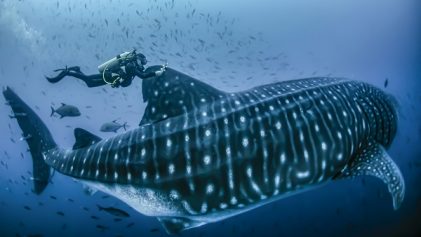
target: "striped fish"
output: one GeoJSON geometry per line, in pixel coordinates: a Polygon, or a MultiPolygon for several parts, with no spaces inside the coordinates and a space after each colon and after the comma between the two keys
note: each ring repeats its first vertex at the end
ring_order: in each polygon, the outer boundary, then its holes
{"type": "Polygon", "coordinates": [[[64,149],[57,146],[47,128],[34,112],[8,87],[3,92],[15,114],[25,114],[16,118],[27,139],[34,162],[35,192],[40,193],[48,183],[50,167],[64,174],[80,180],[89,186],[115,196],[141,213],[158,218],[168,233],[178,233],[183,230],[222,220],[293,194],[339,179],[368,175],[381,179],[387,186],[393,200],[393,205],[396,210],[403,201],[405,189],[403,178],[397,166],[385,151],[392,144],[397,128],[397,115],[394,100],[382,91],[366,83],[337,78],[311,78],[281,82],[262,86],[236,93],[226,93],[168,67],[163,76],[143,80],[142,89],[144,101],[148,103],[139,127],[118,136],[104,140],[80,128],[75,129],[76,142],[72,149],[64,149]]]}

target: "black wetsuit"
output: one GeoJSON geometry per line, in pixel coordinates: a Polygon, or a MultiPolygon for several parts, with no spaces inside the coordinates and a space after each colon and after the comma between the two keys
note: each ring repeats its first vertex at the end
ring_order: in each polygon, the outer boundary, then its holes
{"type": "MultiPolygon", "coordinates": [[[[123,61],[118,70],[114,71],[107,70],[103,73],[87,75],[80,71],[80,67],[77,66],[64,69],[59,69],[62,71],[55,77],[46,77],[47,80],[52,83],[56,83],[62,79],[66,76],[71,76],[80,79],[85,82],[88,87],[96,87],[104,85],[108,83],[112,85],[112,87],[120,87],[118,86],[126,87],[130,85],[135,76],[143,79],[155,76],[155,72],[145,72],[144,66],[139,64],[136,59],[126,61],[126,62],[123,61]],[[113,75],[113,73],[119,75],[117,76],[122,79],[117,80],[113,75]],[[124,70],[121,68],[124,67],[124,70]]],[[[139,54],[137,56],[144,60],[146,61],[145,55],[139,54]]]]}
{"type": "Polygon", "coordinates": [[[139,78],[143,79],[155,76],[155,72],[145,72],[143,65],[139,65],[136,61],[128,61],[124,66],[124,70],[120,68],[120,70],[116,73],[123,79],[120,83],[119,81],[117,86],[119,86],[126,87],[130,85],[135,76],[139,77],[139,78]]]}

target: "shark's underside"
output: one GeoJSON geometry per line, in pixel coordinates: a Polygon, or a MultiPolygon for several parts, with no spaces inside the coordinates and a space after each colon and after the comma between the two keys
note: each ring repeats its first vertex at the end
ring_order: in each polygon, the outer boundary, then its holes
{"type": "Polygon", "coordinates": [[[75,129],[76,142],[73,149],[62,149],[57,146],[47,128],[39,118],[9,87],[2,92],[12,108],[30,148],[34,163],[35,192],[40,193],[48,183],[50,167],[64,174],[81,180],[87,184],[117,197],[145,215],[157,216],[169,233],[176,233],[186,229],[221,220],[317,185],[341,178],[368,175],[377,177],[386,183],[393,199],[394,208],[398,208],[404,197],[404,181],[397,166],[385,151],[391,144],[397,129],[397,116],[393,100],[380,90],[365,83],[335,78],[312,78],[288,81],[261,86],[245,91],[234,93],[226,93],[168,67],[162,76],[144,80],[142,87],[144,101],[148,103],[140,127],[112,138],[104,140],[80,128],[75,129]]]}

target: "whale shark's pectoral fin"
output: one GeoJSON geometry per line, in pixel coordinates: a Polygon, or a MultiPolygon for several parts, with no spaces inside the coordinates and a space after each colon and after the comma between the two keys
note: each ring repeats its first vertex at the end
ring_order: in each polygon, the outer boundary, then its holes
{"type": "Polygon", "coordinates": [[[205,222],[201,222],[182,217],[158,217],[158,219],[161,223],[168,234],[175,234],[179,233],[184,230],[201,226],[202,225],[206,224],[205,222]]]}
{"type": "Polygon", "coordinates": [[[390,157],[387,153],[384,147],[376,143],[372,143],[365,149],[334,179],[350,177],[355,177],[363,175],[370,175],[376,177],[380,179],[386,184],[391,195],[393,200],[393,206],[395,210],[399,208],[404,198],[405,190],[405,185],[403,177],[398,167],[390,157]]]}

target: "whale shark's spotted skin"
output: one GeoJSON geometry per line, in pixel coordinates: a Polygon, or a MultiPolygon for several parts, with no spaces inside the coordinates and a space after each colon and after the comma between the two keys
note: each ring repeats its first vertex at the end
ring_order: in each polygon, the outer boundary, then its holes
{"type": "MultiPolygon", "coordinates": [[[[310,78],[271,84],[236,93],[225,93],[169,68],[163,77],[145,80],[143,84],[144,99],[148,104],[140,127],[113,138],[99,141],[93,138],[91,145],[72,150],[54,149],[44,152],[44,158],[53,168],[65,174],[82,180],[125,201],[144,214],[158,217],[170,234],[207,223],[217,221],[330,180],[357,174],[352,168],[358,169],[359,165],[348,165],[362,157],[370,157],[370,151],[379,151],[377,146],[389,147],[396,132],[397,119],[393,103],[383,92],[365,83],[335,78],[310,78]]],[[[399,171],[393,161],[384,165],[366,158],[368,167],[390,177],[389,189],[394,196],[396,208],[403,199],[404,185],[399,171]]],[[[359,171],[379,177],[377,173],[359,171]]]]}

